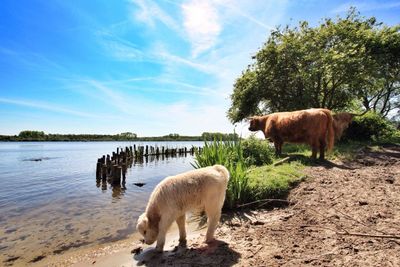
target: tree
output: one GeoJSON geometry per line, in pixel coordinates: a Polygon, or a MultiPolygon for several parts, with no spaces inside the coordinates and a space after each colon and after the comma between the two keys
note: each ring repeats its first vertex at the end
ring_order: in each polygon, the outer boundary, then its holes
{"type": "Polygon", "coordinates": [[[363,105],[366,110],[371,110],[379,114],[384,117],[387,117],[391,111],[396,110],[399,114],[400,102],[400,26],[389,27],[385,26],[378,31],[373,32],[368,43],[368,53],[372,60],[365,62],[365,66],[369,69],[370,75],[365,75],[366,80],[360,85],[360,95],[363,105]]]}
{"type": "Polygon", "coordinates": [[[45,139],[45,133],[42,131],[38,131],[24,130],[26,131],[21,131],[18,136],[20,138],[24,139],[37,140],[41,140],[45,139]]]}
{"type": "Polygon", "coordinates": [[[135,139],[137,138],[137,134],[136,133],[128,132],[123,132],[125,133],[121,133],[120,135],[122,138],[135,139]]]}
{"type": "Polygon", "coordinates": [[[322,107],[334,110],[343,110],[355,105],[373,107],[374,100],[379,102],[374,106],[384,112],[390,109],[398,108],[399,66],[399,53],[400,41],[398,27],[383,27],[373,18],[363,18],[352,7],[345,18],[339,18],[335,21],[329,18],[324,19],[319,26],[313,28],[306,22],[300,22],[297,27],[291,28],[289,26],[273,31],[267,41],[253,58],[255,62],[247,68],[235,82],[228,116],[232,122],[238,122],[250,115],[262,114],[267,112],[288,111],[316,107],[322,107]]]}

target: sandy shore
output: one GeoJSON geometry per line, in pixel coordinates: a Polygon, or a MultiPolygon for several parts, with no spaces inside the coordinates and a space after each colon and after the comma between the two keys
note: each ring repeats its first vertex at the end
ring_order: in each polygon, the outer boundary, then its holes
{"type": "MultiPolygon", "coordinates": [[[[135,233],[127,239],[111,243],[66,252],[60,255],[51,255],[35,263],[32,263],[28,266],[68,266],[81,267],[90,266],[105,267],[140,266],[157,261],[160,256],[160,254],[154,251],[155,244],[150,246],[139,243],[140,235],[135,233]],[[141,253],[136,255],[131,251],[136,248],[141,248],[141,253]]],[[[179,247],[179,235],[177,227],[174,223],[169,230],[164,251],[162,255],[167,257],[172,255],[179,250],[179,251],[186,248],[179,247]]],[[[200,226],[195,217],[187,224],[188,240],[202,240],[206,231],[205,225],[200,226]]]]}

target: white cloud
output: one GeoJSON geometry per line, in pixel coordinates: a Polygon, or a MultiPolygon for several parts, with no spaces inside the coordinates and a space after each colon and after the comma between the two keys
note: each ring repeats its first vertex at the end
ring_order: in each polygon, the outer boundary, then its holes
{"type": "Polygon", "coordinates": [[[182,4],[183,20],[184,20],[183,24],[187,35],[192,46],[192,56],[196,57],[203,52],[209,49],[215,45],[218,39],[218,36],[222,30],[221,22],[218,14],[218,10],[212,2],[210,1],[193,0],[189,2],[182,4]]]}
{"type": "Polygon", "coordinates": [[[134,16],[136,20],[144,23],[151,27],[155,27],[156,22],[159,21],[171,29],[176,30],[179,28],[178,25],[173,18],[169,15],[158,5],[152,1],[146,0],[131,0],[139,9],[134,12],[134,16]]]}
{"type": "Polygon", "coordinates": [[[159,48],[160,49],[156,49],[156,51],[155,58],[162,59],[161,62],[162,64],[169,65],[173,64],[184,65],[192,68],[205,73],[213,73],[213,68],[209,65],[198,63],[196,62],[177,55],[172,54],[163,49],[159,48]]]}
{"type": "Polygon", "coordinates": [[[35,108],[45,110],[47,110],[59,113],[63,113],[81,117],[92,118],[101,118],[105,116],[97,115],[93,114],[75,110],[60,106],[44,102],[41,102],[30,100],[12,99],[6,98],[0,98],[0,102],[3,103],[16,105],[35,108]]]}

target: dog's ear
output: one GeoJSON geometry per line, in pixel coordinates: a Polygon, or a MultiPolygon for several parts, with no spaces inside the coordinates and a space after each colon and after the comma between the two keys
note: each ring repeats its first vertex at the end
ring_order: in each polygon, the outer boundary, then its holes
{"type": "Polygon", "coordinates": [[[140,215],[138,219],[137,228],[136,226],[137,230],[142,229],[147,229],[149,224],[149,221],[145,213],[144,213],[140,215]]]}
{"type": "Polygon", "coordinates": [[[157,212],[152,212],[148,217],[148,223],[149,227],[155,230],[158,230],[158,226],[161,218],[160,214],[157,210],[157,212]]]}

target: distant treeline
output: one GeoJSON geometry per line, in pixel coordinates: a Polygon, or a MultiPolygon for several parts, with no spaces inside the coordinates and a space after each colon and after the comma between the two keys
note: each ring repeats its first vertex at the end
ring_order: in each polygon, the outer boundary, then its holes
{"type": "Polygon", "coordinates": [[[194,141],[215,140],[213,139],[222,140],[228,140],[237,139],[238,137],[237,133],[232,134],[204,132],[201,136],[182,136],[175,133],[163,136],[147,137],[139,137],[134,133],[128,132],[112,135],[90,134],[47,134],[42,131],[33,131],[25,130],[27,131],[22,131],[17,135],[0,135],[0,141],[194,141]]]}

